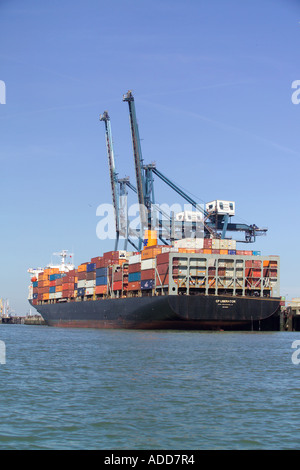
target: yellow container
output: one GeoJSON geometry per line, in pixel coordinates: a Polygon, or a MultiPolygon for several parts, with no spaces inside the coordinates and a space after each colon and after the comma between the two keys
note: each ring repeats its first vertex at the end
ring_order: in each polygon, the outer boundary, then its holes
{"type": "Polygon", "coordinates": [[[156,230],[145,230],[144,239],[144,243],[146,247],[154,246],[157,245],[157,234],[156,230]]]}
{"type": "Polygon", "coordinates": [[[78,266],[78,272],[85,272],[87,268],[87,263],[83,264],[82,264],[78,266]]]}

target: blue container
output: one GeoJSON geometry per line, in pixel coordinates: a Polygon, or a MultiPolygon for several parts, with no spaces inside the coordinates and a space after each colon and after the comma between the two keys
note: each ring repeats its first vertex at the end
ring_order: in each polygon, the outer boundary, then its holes
{"type": "Polygon", "coordinates": [[[107,267],[100,267],[102,268],[97,268],[96,271],[96,277],[100,277],[108,275],[107,274],[107,267]]]}
{"type": "Polygon", "coordinates": [[[87,265],[87,272],[92,272],[96,270],[96,264],[94,263],[90,263],[88,264],[87,265]]]}
{"type": "Polygon", "coordinates": [[[107,276],[99,276],[101,277],[96,277],[96,286],[105,285],[107,285],[107,276]]]}
{"type": "Polygon", "coordinates": [[[38,281],[32,283],[33,287],[38,287],[38,281]]]}
{"type": "Polygon", "coordinates": [[[79,288],[77,291],[77,296],[84,296],[85,294],[85,288],[79,288]]]}
{"type": "Polygon", "coordinates": [[[148,280],[142,280],[141,283],[141,289],[144,290],[150,289],[154,288],[155,284],[154,280],[152,279],[148,280]]]}
{"type": "Polygon", "coordinates": [[[228,254],[231,255],[236,255],[236,250],[228,250],[228,254]]]}
{"type": "Polygon", "coordinates": [[[34,294],[33,295],[33,299],[37,299],[38,298],[38,294],[36,293],[34,294]]]}
{"type": "Polygon", "coordinates": [[[57,273],[53,274],[51,274],[49,278],[50,281],[57,280],[55,279],[60,279],[60,278],[65,276],[65,274],[57,273]]]}
{"type": "Polygon", "coordinates": [[[135,272],[133,273],[129,273],[128,276],[128,282],[136,282],[141,280],[141,273],[139,272],[135,272]]]}
{"type": "Polygon", "coordinates": [[[56,287],[54,286],[50,286],[49,291],[49,293],[55,293],[56,291],[56,287]]]}
{"type": "Polygon", "coordinates": [[[254,251],[252,252],[254,256],[261,256],[261,251],[254,251]]]}

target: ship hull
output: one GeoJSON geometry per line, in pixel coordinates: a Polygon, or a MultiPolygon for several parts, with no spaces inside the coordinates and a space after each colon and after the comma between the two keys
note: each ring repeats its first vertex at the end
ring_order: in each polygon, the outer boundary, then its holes
{"type": "Polygon", "coordinates": [[[238,329],[255,329],[255,326],[275,317],[280,307],[280,299],[275,298],[238,297],[226,296],[201,295],[195,296],[168,295],[164,296],[110,299],[73,302],[61,302],[50,304],[34,305],[37,311],[41,314],[47,325],[58,327],[73,327],[110,329],[114,328],[137,329],[196,329],[200,330],[219,329],[233,330],[238,329]]]}

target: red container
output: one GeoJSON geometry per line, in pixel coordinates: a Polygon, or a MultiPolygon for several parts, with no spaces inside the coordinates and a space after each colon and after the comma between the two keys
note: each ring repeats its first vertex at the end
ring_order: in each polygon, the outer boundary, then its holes
{"type": "Polygon", "coordinates": [[[248,256],[252,256],[252,251],[250,251],[246,250],[246,252],[244,249],[244,255],[248,256]]]}
{"type": "Polygon", "coordinates": [[[101,259],[103,258],[100,256],[97,257],[95,257],[91,259],[91,263],[96,263],[101,259]]]}
{"type": "Polygon", "coordinates": [[[95,294],[103,294],[107,293],[107,286],[103,285],[99,286],[96,286],[95,289],[95,294]]]}
{"type": "Polygon", "coordinates": [[[62,293],[62,297],[65,298],[70,298],[74,296],[74,290],[63,290],[62,293]]]}
{"type": "Polygon", "coordinates": [[[169,252],[165,252],[167,253],[162,253],[157,255],[156,257],[157,263],[157,265],[168,263],[169,263],[169,252]]]}
{"type": "Polygon", "coordinates": [[[141,280],[146,280],[155,279],[155,269],[148,269],[146,270],[142,270],[141,273],[141,280]]]}
{"type": "Polygon", "coordinates": [[[160,274],[160,275],[156,277],[156,286],[161,286],[168,285],[169,283],[169,274],[167,273],[163,273],[165,274],[160,274]]]}
{"type": "Polygon", "coordinates": [[[96,266],[96,269],[103,267],[104,267],[104,263],[103,259],[104,261],[103,257],[98,257],[95,262],[96,266]]]}
{"type": "Polygon", "coordinates": [[[117,271],[119,272],[115,272],[113,277],[115,282],[119,281],[122,281],[122,271],[117,271]]]}
{"type": "Polygon", "coordinates": [[[51,281],[50,280],[49,285],[52,287],[56,285],[55,283],[55,280],[51,281]]]}
{"type": "Polygon", "coordinates": [[[110,251],[112,252],[107,252],[103,254],[104,259],[117,260],[119,260],[119,251],[110,251]]]}
{"type": "Polygon", "coordinates": [[[91,271],[93,272],[87,272],[86,274],[86,278],[87,282],[89,280],[95,280],[96,278],[96,271],[91,271]]]}
{"type": "Polygon", "coordinates": [[[122,290],[122,281],[116,281],[118,282],[114,282],[113,285],[113,290],[122,290]]]}
{"type": "Polygon", "coordinates": [[[130,273],[140,272],[141,270],[141,263],[137,263],[133,264],[130,264],[128,270],[129,274],[130,273]]]}
{"type": "Polygon", "coordinates": [[[259,278],[261,277],[261,270],[255,269],[254,270],[253,268],[252,277],[259,278]]]}
{"type": "Polygon", "coordinates": [[[137,282],[129,282],[128,285],[128,291],[133,291],[140,290],[141,286],[141,283],[136,281],[137,282]]]}
{"type": "Polygon", "coordinates": [[[164,274],[168,272],[169,270],[169,263],[164,263],[166,264],[161,264],[157,266],[157,270],[159,274],[164,274]]]}
{"type": "Polygon", "coordinates": [[[208,249],[212,248],[212,239],[204,238],[204,242],[203,247],[204,249],[208,249]]]}
{"type": "Polygon", "coordinates": [[[86,280],[86,277],[87,273],[85,272],[78,272],[78,281],[81,280],[86,280]]]}
{"type": "Polygon", "coordinates": [[[220,249],[212,249],[212,254],[220,254],[220,249]]]}
{"type": "Polygon", "coordinates": [[[72,290],[74,291],[74,284],[72,283],[64,283],[62,286],[62,290],[65,291],[63,290],[67,291],[72,290]]]}

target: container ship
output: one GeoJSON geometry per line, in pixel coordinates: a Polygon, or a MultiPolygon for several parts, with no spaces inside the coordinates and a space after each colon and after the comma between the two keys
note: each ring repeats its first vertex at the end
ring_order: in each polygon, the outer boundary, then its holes
{"type": "Polygon", "coordinates": [[[142,329],[222,329],[226,330],[245,329],[259,329],[263,323],[275,316],[280,309],[279,284],[279,257],[275,256],[263,257],[260,252],[237,250],[228,247],[229,242],[213,239],[203,239],[204,249],[179,248],[160,245],[146,246],[141,252],[111,251],[79,265],[76,269],[63,263],[58,267],[50,266],[33,274],[29,292],[29,301],[43,317],[47,325],[65,327],[119,328],[142,329]]]}
{"type": "Polygon", "coordinates": [[[181,188],[159,171],[154,163],[145,165],[142,155],[133,94],[129,91],[122,99],[128,103],[136,180],[136,188],[131,184],[128,177],[120,179],[116,170],[109,114],[106,110],[99,118],[105,125],[105,133],[116,235],[114,251],[103,253],[76,267],[66,263],[66,251],[61,252],[61,262],[58,266],[50,265],[43,269],[28,269],[32,276],[29,291],[29,302],[42,316],[49,326],[72,327],[152,329],[259,329],[276,321],[280,308],[280,261],[278,256],[263,256],[257,251],[237,249],[237,241],[247,245],[266,233],[267,229],[251,225],[231,222],[235,212],[235,201],[215,200],[202,206],[181,188]],[[154,199],[154,177],[158,177],[190,205],[193,210],[165,215],[154,199]],[[131,229],[128,221],[127,200],[128,188],[136,195],[140,210],[140,229],[131,229]],[[244,233],[245,240],[234,240],[231,232],[244,233]],[[120,236],[124,239],[124,250],[118,250],[120,236]],[[128,251],[129,243],[134,251],[128,251]]]}

